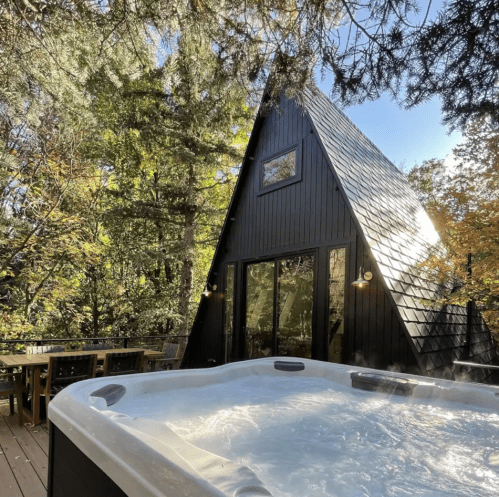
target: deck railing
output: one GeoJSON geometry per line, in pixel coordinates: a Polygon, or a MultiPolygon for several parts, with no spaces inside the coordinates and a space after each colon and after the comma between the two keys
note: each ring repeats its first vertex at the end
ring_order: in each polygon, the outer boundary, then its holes
{"type": "Polygon", "coordinates": [[[465,368],[467,368],[467,373],[471,372],[471,370],[476,369],[486,369],[492,371],[499,371],[499,365],[489,364],[476,363],[467,361],[453,361],[454,371],[454,379],[459,376],[463,373],[465,373],[465,368]]]}
{"type": "Polygon", "coordinates": [[[154,335],[152,336],[121,336],[99,337],[75,338],[41,338],[19,339],[0,339],[0,354],[5,352],[12,353],[24,353],[21,349],[16,349],[17,346],[24,345],[35,345],[39,346],[44,344],[55,343],[69,343],[76,344],[88,342],[92,343],[112,341],[116,345],[122,345],[122,348],[129,348],[130,344],[144,348],[144,344],[151,348],[151,342],[156,341],[161,342],[156,345],[160,350],[163,341],[167,340],[176,344],[177,339],[181,339],[188,338],[188,335],[154,335]]]}

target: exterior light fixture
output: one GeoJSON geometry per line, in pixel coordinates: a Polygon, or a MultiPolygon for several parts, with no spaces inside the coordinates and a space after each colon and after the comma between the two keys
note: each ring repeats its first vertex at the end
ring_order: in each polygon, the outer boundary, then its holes
{"type": "Polygon", "coordinates": [[[208,282],[206,282],[205,287],[202,293],[205,297],[209,297],[212,293],[213,292],[217,290],[217,285],[212,285],[208,282]]]}
{"type": "Polygon", "coordinates": [[[371,272],[363,272],[363,267],[359,267],[359,274],[358,279],[353,282],[352,281],[352,286],[356,287],[360,289],[366,286],[370,286],[370,281],[373,277],[371,272]]]}

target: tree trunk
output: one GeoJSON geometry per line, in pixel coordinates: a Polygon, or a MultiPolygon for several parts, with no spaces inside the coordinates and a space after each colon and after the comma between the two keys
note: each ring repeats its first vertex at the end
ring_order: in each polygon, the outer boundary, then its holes
{"type": "Polygon", "coordinates": [[[99,318],[100,316],[98,298],[98,281],[97,270],[93,265],[91,269],[92,289],[92,328],[93,336],[96,337],[99,335],[99,318]]]}
{"type": "MultiPolygon", "coordinates": [[[[193,276],[192,272],[193,268],[193,259],[195,239],[195,228],[196,206],[194,200],[195,191],[194,190],[195,181],[193,164],[189,168],[188,188],[186,193],[187,205],[184,216],[184,234],[182,242],[183,255],[180,275],[179,308],[179,313],[181,320],[179,325],[177,334],[182,335],[189,335],[189,315],[190,303],[192,292],[193,276]]],[[[182,357],[188,342],[186,338],[179,341],[182,357]]]]}

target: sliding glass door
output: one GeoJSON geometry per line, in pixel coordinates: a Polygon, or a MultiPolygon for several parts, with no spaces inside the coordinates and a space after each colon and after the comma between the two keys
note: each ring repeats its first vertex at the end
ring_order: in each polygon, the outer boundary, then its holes
{"type": "Polygon", "coordinates": [[[342,363],[344,330],[345,310],[345,260],[346,252],[345,248],[334,248],[329,251],[329,319],[328,342],[328,360],[331,362],[342,363]]]}
{"type": "Polygon", "coordinates": [[[274,349],[273,340],[274,342],[273,325],[274,317],[273,310],[274,304],[275,262],[264,262],[256,264],[250,264],[247,266],[246,313],[245,359],[250,359],[272,355],[274,349]]]}
{"type": "Polygon", "coordinates": [[[277,355],[301,357],[311,357],[312,332],[313,293],[314,277],[314,256],[304,256],[291,259],[282,259],[278,261],[278,296],[277,355]]]}
{"type": "Polygon", "coordinates": [[[233,359],[233,346],[234,324],[234,296],[235,274],[235,264],[228,264],[226,268],[225,295],[225,308],[224,331],[224,347],[225,363],[231,362],[233,359]]]}
{"type": "Polygon", "coordinates": [[[245,358],[249,359],[274,355],[304,357],[311,357],[314,280],[314,255],[280,258],[267,262],[248,264],[246,270],[246,317],[245,358]]]}

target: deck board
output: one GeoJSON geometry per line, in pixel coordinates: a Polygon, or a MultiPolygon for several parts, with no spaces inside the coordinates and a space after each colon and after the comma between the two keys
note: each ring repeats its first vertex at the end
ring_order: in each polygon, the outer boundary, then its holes
{"type": "Polygon", "coordinates": [[[48,435],[46,426],[18,426],[17,416],[10,416],[8,402],[1,401],[0,408],[0,497],[45,497],[47,493],[46,487],[47,483],[48,451],[48,435]]]}
{"type": "Polygon", "coordinates": [[[0,490],[2,497],[23,497],[20,488],[4,453],[0,446],[0,476],[1,486],[0,490]]]}
{"type": "Polygon", "coordinates": [[[49,437],[47,429],[40,426],[27,425],[26,428],[33,438],[37,443],[44,453],[46,457],[48,457],[49,443],[49,437]]]}
{"type": "Polygon", "coordinates": [[[45,453],[29,431],[23,426],[19,426],[17,422],[17,417],[12,416],[5,418],[13,435],[26,456],[26,460],[30,462],[45,488],[47,485],[48,463],[47,453],[45,453]]]}

